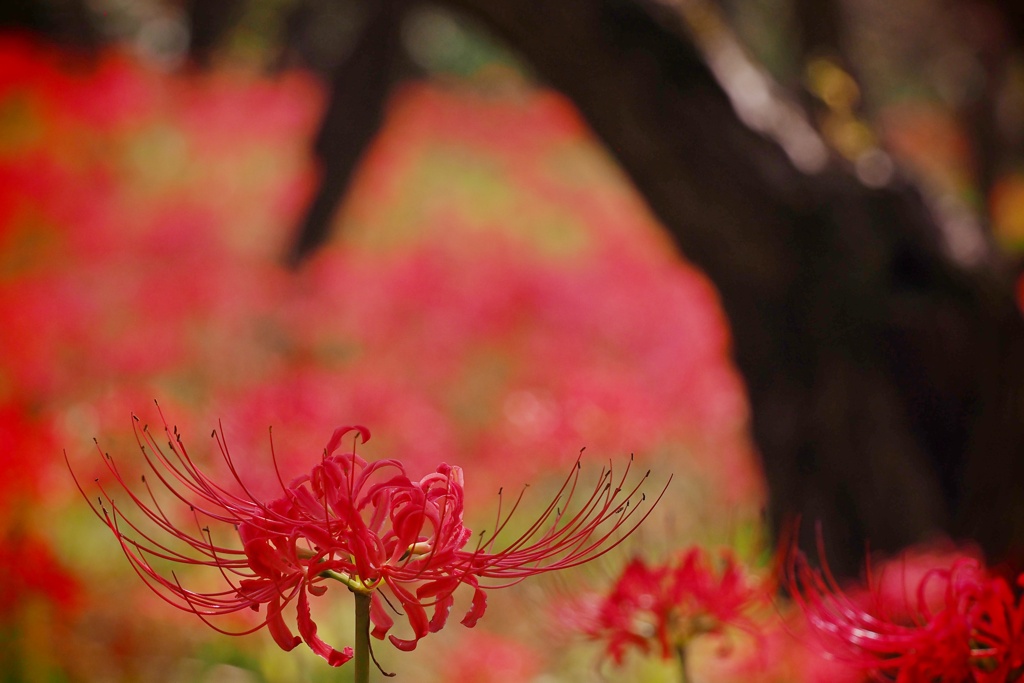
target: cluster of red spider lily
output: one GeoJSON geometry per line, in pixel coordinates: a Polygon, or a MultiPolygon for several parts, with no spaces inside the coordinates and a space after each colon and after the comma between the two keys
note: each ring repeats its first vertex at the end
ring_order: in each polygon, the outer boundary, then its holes
{"type": "Polygon", "coordinates": [[[245,610],[265,609],[262,623],[232,635],[251,633],[266,626],[279,647],[289,651],[302,642],[335,667],[353,658],[353,648],[335,649],[320,638],[310,612],[309,595],[322,596],[333,580],[370,599],[369,615],[374,638],[383,639],[395,623],[389,613],[398,602],[413,632],[410,639],[387,636],[398,650],[413,650],[419,639],[444,627],[454,602],[453,593],[463,584],[474,589],[471,605],[461,623],[471,628],[485,612],[487,601],[485,589],[508,586],[533,575],[583,564],[613,549],[646,518],[652,508],[637,516],[646,497],[639,490],[649,473],[629,489],[624,488],[630,467],[616,480],[610,468],[604,470],[586,500],[571,513],[581,471],[579,460],[554,499],[524,534],[499,549],[496,543],[520,501],[504,517],[499,507],[494,534],[480,533],[474,547],[470,547],[471,531],[463,523],[464,480],[461,468],[444,464],[418,481],[410,479],[399,460],[366,461],[355,453],[356,440],[364,442],[371,436],[365,427],[337,428],[312,472],[286,485],[278,474],[282,495],[265,503],[250,493],[240,478],[220,432],[213,434],[241,493],[233,493],[204,474],[188,454],[177,431],[164,423],[169,452],[159,446],[147,426],[135,432],[144,457],[159,481],[195,517],[196,531],[186,531],[164,511],[148,482],[147,500],[132,492],[109,455],[104,459],[117,484],[128,493],[131,505],[172,541],[162,540],[133,520],[101,484],[102,500],[93,510],[112,530],[133,567],[151,589],[176,608],[193,613],[220,632],[229,633],[210,619],[245,610]],[[211,567],[221,574],[226,586],[213,592],[192,591],[154,567],[154,560],[211,567]],[[210,521],[234,526],[242,548],[215,543],[210,521]],[[298,636],[294,636],[284,620],[283,608],[295,600],[298,636]],[[355,432],[351,453],[335,453],[344,435],[355,432]]]}
{"type": "MultiPolygon", "coordinates": [[[[825,650],[838,660],[871,673],[875,678],[903,683],[1008,683],[1024,679],[1024,604],[1005,579],[990,574],[978,560],[959,556],[938,569],[934,566],[924,573],[913,596],[905,595],[901,605],[890,595],[884,597],[869,574],[869,590],[862,596],[852,596],[841,589],[826,566],[814,568],[802,554],[792,553],[787,564],[787,584],[825,650]]],[[[1016,582],[1024,586],[1024,573],[1016,582]]]]}
{"type": "Polygon", "coordinates": [[[719,567],[702,547],[693,547],[663,564],[651,565],[636,557],[626,567],[609,593],[598,606],[590,624],[585,627],[589,635],[605,642],[608,654],[616,664],[622,664],[627,651],[633,647],[647,655],[653,650],[666,660],[674,656],[685,658],[685,650],[691,638],[708,633],[720,634],[728,627],[736,627],[755,634],[758,628],[748,615],[757,604],[767,604],[768,594],[762,585],[741,566],[730,553],[722,553],[719,567]]]}

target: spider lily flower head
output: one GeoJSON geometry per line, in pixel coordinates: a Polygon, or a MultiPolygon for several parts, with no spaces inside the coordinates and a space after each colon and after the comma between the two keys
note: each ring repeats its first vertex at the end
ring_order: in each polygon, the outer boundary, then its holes
{"type": "Polygon", "coordinates": [[[399,461],[385,460],[369,463],[354,453],[334,454],[343,436],[353,430],[364,443],[370,436],[364,427],[349,427],[336,430],[325,450],[324,459],[309,473],[284,486],[285,494],[237,525],[243,547],[244,563],[256,576],[240,580],[237,597],[257,605],[282,599],[286,602],[297,592],[299,637],[292,636],[276,608],[269,627],[277,643],[287,650],[303,641],[334,665],[345,662],[351,653],[327,647],[317,636],[310,619],[307,593],[323,595],[328,580],[338,580],[352,591],[371,595],[371,617],[375,626],[374,635],[382,639],[393,624],[376,589],[385,584],[403,608],[415,635],[411,641],[389,636],[398,649],[414,649],[417,639],[443,626],[452,605],[453,564],[472,533],[463,524],[463,479],[461,469],[442,464],[437,471],[415,482],[409,479],[399,461]],[[428,621],[422,595],[431,595],[435,615],[428,621]],[[404,584],[417,584],[421,597],[414,596],[404,584]]]}
{"type": "Polygon", "coordinates": [[[591,637],[607,642],[607,654],[617,664],[622,664],[626,652],[632,647],[646,654],[654,650],[664,659],[679,655],[694,637],[709,633],[722,634],[727,627],[737,627],[756,635],[758,629],[748,615],[753,606],[767,601],[767,594],[755,579],[738,564],[731,553],[723,552],[718,570],[704,548],[694,547],[661,565],[649,565],[640,558],[634,558],[626,567],[607,596],[598,605],[585,630],[591,637]]]}
{"type": "Polygon", "coordinates": [[[893,596],[877,591],[869,571],[869,590],[853,594],[844,593],[823,562],[821,569],[812,567],[804,555],[793,550],[786,562],[786,583],[821,645],[836,660],[866,670],[878,679],[903,683],[1005,683],[1024,680],[1024,605],[1004,578],[990,575],[980,561],[962,555],[924,572],[917,585],[895,605],[893,596]]]}
{"type": "Polygon", "coordinates": [[[285,484],[278,472],[281,495],[266,502],[251,494],[237,472],[221,432],[213,432],[234,482],[224,487],[203,473],[189,456],[179,433],[165,422],[166,450],[146,427],[134,428],[144,459],[173,501],[188,507],[194,529],[185,529],[164,510],[145,476],[146,497],[132,491],[109,454],[103,456],[115,483],[126,492],[130,506],[123,506],[100,484],[101,497],[93,509],[112,531],[139,577],[169,604],[194,614],[220,633],[244,635],[266,627],[279,647],[289,651],[302,642],[335,667],[354,657],[351,646],[338,650],[318,637],[309,598],[323,596],[331,585],[343,584],[349,591],[370,596],[371,636],[389,640],[399,650],[413,650],[421,638],[444,627],[453,606],[455,589],[468,584],[474,595],[461,623],[470,628],[486,613],[486,590],[512,585],[532,575],[577,566],[612,550],[647,517],[657,500],[640,515],[636,499],[647,474],[628,490],[624,488],[629,469],[617,480],[607,468],[585,502],[575,506],[581,467],[578,460],[557,496],[523,535],[499,547],[498,540],[523,496],[504,517],[499,507],[494,533],[474,535],[464,524],[464,475],[460,468],[443,464],[420,480],[409,479],[401,462],[392,459],[368,462],[356,454],[355,444],[370,439],[365,427],[338,428],[310,473],[285,484]],[[188,589],[173,570],[169,575],[158,568],[167,563],[211,568],[223,581],[222,589],[207,592],[188,589]],[[229,631],[216,624],[218,617],[249,610],[262,611],[263,621],[246,630],[229,631]],[[215,543],[212,526],[230,525],[239,543],[215,543]],[[404,615],[413,637],[401,638],[389,633],[394,624],[393,613],[404,615]],[[285,618],[285,607],[294,602],[298,635],[294,635],[285,618]],[[337,453],[344,436],[354,433],[352,452],[337,453]],[[147,521],[137,524],[127,513],[134,508],[147,521]]]}

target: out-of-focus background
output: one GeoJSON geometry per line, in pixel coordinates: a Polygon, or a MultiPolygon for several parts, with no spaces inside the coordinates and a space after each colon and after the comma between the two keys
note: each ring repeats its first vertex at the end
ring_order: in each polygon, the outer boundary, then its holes
{"type": "MultiPolygon", "coordinates": [[[[530,486],[523,514],[542,507],[583,446],[585,469],[634,455],[656,485],[675,476],[664,502],[639,533],[592,567],[495,592],[489,613],[473,631],[453,623],[406,654],[381,643],[376,655],[401,681],[509,681],[676,680],[671,665],[637,656],[616,672],[562,614],[580,589],[602,591],[633,553],[656,559],[691,545],[734,548],[753,573],[769,576],[775,533],[791,511],[833,520],[852,568],[876,529],[896,527],[890,548],[945,532],[974,539],[970,504],[987,485],[975,451],[1019,453],[1018,341],[1012,282],[1024,236],[1024,65],[1012,10],[986,2],[581,1],[527,15],[502,0],[424,4],[299,0],[225,2],[23,0],[0,12],[0,681],[342,681],[350,678],[304,650],[281,653],[266,633],[231,639],[162,604],[133,573],[106,527],[89,512],[64,463],[87,485],[104,472],[101,451],[112,454],[129,480],[140,466],[130,415],[158,424],[154,398],[200,463],[219,455],[209,431],[218,427],[253,486],[273,486],[269,428],[280,467],[290,476],[310,469],[336,425],[363,423],[374,433],[362,456],[399,458],[417,476],[445,461],[465,468],[469,527],[492,520],[498,492],[530,486]],[[617,82],[592,50],[625,47],[627,80],[617,82]],[[642,92],[659,93],[664,122],[639,107],[642,92]],[[563,17],[569,46],[541,43],[563,17]],[[890,435],[906,462],[873,441],[890,435]],[[663,150],[691,172],[676,176],[663,150]]],[[[781,600],[764,651],[744,640],[695,648],[693,680],[830,680],[786,625],[781,600]]],[[[350,604],[331,594],[314,607],[323,633],[350,643],[350,604]]],[[[1020,555],[1012,523],[1005,534],[979,542],[1009,562],[1020,555]]]]}

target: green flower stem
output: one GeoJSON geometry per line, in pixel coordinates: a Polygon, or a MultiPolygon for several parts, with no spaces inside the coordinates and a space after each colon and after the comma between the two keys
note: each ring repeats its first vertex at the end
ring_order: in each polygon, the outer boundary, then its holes
{"type": "Polygon", "coordinates": [[[370,610],[371,596],[367,593],[354,591],[355,601],[355,635],[354,658],[354,683],[369,683],[370,647],[369,635],[370,631],[370,610]]]}
{"type": "Polygon", "coordinates": [[[687,653],[687,649],[685,645],[676,645],[676,654],[680,664],[681,683],[688,683],[690,677],[689,677],[687,653]]]}

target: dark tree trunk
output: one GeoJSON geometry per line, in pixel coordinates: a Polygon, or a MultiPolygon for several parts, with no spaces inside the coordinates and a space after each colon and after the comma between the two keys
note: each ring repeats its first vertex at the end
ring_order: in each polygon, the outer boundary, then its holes
{"type": "Polygon", "coordinates": [[[92,14],[85,0],[54,0],[45,3],[38,0],[4,0],[0,5],[0,30],[18,29],[32,31],[67,46],[91,52],[101,44],[101,38],[92,14]]]}
{"type": "Polygon", "coordinates": [[[245,11],[245,0],[219,0],[213,3],[206,0],[184,0],[183,7],[187,19],[189,31],[189,49],[190,55],[195,64],[200,67],[208,67],[218,46],[228,32],[245,11]]]}
{"type": "Polygon", "coordinates": [[[315,144],[314,151],[320,167],[320,180],[317,192],[307,210],[297,241],[287,259],[295,264],[325,241],[330,222],[350,184],[356,168],[369,144],[382,125],[386,102],[401,62],[400,27],[404,7],[396,0],[377,0],[360,30],[352,50],[334,67],[330,76],[330,97],[315,144]]]}

